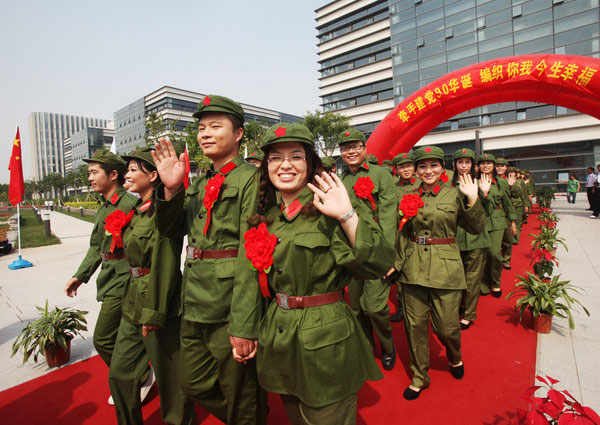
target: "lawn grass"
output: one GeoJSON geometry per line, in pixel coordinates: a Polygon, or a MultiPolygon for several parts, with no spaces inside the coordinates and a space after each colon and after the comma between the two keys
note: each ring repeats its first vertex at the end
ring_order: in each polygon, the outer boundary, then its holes
{"type": "MultiPolygon", "coordinates": [[[[56,244],[60,244],[62,242],[52,233],[50,238],[46,238],[45,234],[44,223],[39,224],[36,216],[33,210],[29,209],[21,209],[21,248],[26,248],[44,246],[56,244]]],[[[18,245],[18,242],[15,242],[15,249],[18,245]]]]}
{"type": "Polygon", "coordinates": [[[72,210],[74,211],[69,212],[66,210],[54,210],[56,211],[63,214],[68,215],[75,218],[89,222],[94,223],[95,223],[96,216],[86,215],[81,216],[79,211],[74,209],[72,210]]]}

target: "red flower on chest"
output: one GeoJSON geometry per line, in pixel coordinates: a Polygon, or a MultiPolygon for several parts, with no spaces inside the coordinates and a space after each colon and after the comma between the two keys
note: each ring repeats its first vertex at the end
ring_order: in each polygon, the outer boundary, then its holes
{"type": "Polygon", "coordinates": [[[206,235],[210,221],[211,215],[211,211],[215,202],[218,198],[221,187],[225,179],[224,175],[219,173],[213,177],[208,180],[204,188],[205,190],[205,195],[203,201],[203,207],[207,212],[207,216],[203,234],[206,235]]]}
{"type": "Polygon", "coordinates": [[[353,188],[357,197],[363,199],[367,199],[370,203],[373,210],[376,210],[376,205],[372,194],[375,187],[370,177],[359,177],[356,182],[353,188]]]}
{"type": "Polygon", "coordinates": [[[112,240],[110,249],[110,253],[113,253],[115,249],[119,248],[123,248],[122,233],[123,228],[128,225],[132,218],[135,212],[132,210],[127,214],[120,210],[115,210],[110,214],[106,217],[104,228],[107,234],[112,236],[112,240]]]}
{"type": "Polygon", "coordinates": [[[273,263],[273,253],[278,240],[277,236],[273,234],[269,234],[265,223],[261,223],[257,228],[252,228],[244,233],[244,247],[246,251],[246,258],[251,261],[252,268],[259,272],[259,282],[262,294],[265,298],[271,296],[268,290],[267,277],[273,263]]]}

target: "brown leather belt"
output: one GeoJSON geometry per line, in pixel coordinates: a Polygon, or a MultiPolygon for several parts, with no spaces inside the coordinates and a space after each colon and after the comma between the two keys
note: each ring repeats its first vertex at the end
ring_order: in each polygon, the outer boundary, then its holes
{"type": "Polygon", "coordinates": [[[455,243],[455,238],[445,238],[447,239],[437,238],[415,237],[411,237],[410,240],[417,243],[419,245],[441,244],[451,244],[455,243]]]}
{"type": "Polygon", "coordinates": [[[497,206],[496,205],[495,210],[499,210],[504,208],[501,206],[497,206]]]}
{"type": "Polygon", "coordinates": [[[208,259],[229,258],[238,257],[238,249],[220,250],[201,250],[189,245],[186,248],[186,255],[187,259],[208,259]]]}
{"type": "Polygon", "coordinates": [[[130,267],[130,272],[131,276],[135,278],[144,276],[151,273],[151,269],[149,268],[136,267],[132,267],[131,269],[130,267]]]}
{"type": "Polygon", "coordinates": [[[102,262],[106,261],[126,258],[125,254],[121,253],[122,254],[108,254],[102,253],[100,254],[102,262]]]}
{"type": "Polygon", "coordinates": [[[276,301],[279,306],[284,309],[292,309],[309,307],[330,304],[342,300],[342,295],[341,291],[330,292],[330,293],[308,296],[289,296],[288,294],[280,293],[276,293],[276,301]]]}

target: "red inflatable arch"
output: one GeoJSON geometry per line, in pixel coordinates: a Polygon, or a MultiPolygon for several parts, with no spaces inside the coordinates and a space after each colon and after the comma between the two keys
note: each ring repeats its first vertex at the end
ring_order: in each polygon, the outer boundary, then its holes
{"type": "Polygon", "coordinates": [[[544,54],[507,57],[475,64],[455,71],[440,78],[409,96],[389,113],[374,130],[367,143],[367,151],[376,155],[380,160],[392,158],[399,153],[408,151],[424,136],[437,126],[448,119],[467,110],[489,104],[513,101],[526,101],[558,105],[581,112],[600,119],[600,59],[582,56],[544,54]]]}

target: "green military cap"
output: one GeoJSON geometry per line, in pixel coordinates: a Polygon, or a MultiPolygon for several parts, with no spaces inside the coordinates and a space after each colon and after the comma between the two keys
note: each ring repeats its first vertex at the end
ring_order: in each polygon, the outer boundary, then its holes
{"type": "Polygon", "coordinates": [[[497,158],[496,160],[496,164],[499,165],[509,165],[507,160],[504,158],[497,158]]]}
{"type": "Polygon", "coordinates": [[[337,161],[334,158],[330,157],[322,157],[321,159],[323,166],[330,169],[337,165],[337,161]]]}
{"type": "Polygon", "coordinates": [[[277,143],[290,142],[295,142],[307,144],[314,150],[314,137],[311,131],[305,126],[297,122],[295,123],[282,123],[284,122],[274,125],[268,129],[263,138],[263,143],[261,147],[264,153],[266,147],[277,143]]]}
{"type": "Polygon", "coordinates": [[[484,153],[480,155],[477,161],[478,164],[485,161],[491,161],[495,163],[496,163],[496,159],[494,155],[492,154],[484,153]]]}
{"type": "Polygon", "coordinates": [[[152,157],[151,152],[155,150],[150,147],[143,147],[138,149],[137,149],[126,155],[121,156],[122,159],[127,162],[133,159],[140,160],[153,167],[156,168],[154,161],[152,157]]]}
{"type": "Polygon", "coordinates": [[[126,172],[127,164],[117,155],[113,153],[106,149],[99,149],[91,156],[93,157],[86,159],[82,160],[87,163],[92,163],[94,162],[106,164],[112,168],[123,174],[126,172]]]}
{"type": "Polygon", "coordinates": [[[367,154],[366,157],[367,162],[371,163],[372,164],[378,164],[379,162],[377,157],[373,154],[367,154]]]}
{"type": "Polygon", "coordinates": [[[247,161],[253,159],[255,159],[261,161],[263,160],[264,156],[263,152],[252,152],[252,153],[248,155],[245,159],[247,161]]]}
{"type": "Polygon", "coordinates": [[[392,160],[387,159],[382,161],[382,164],[388,166],[392,166],[393,164],[392,165],[392,160]]]}
{"type": "Polygon", "coordinates": [[[439,159],[443,165],[444,163],[444,153],[442,149],[438,147],[434,146],[424,146],[415,150],[413,155],[413,159],[416,164],[419,160],[429,159],[439,159]]]}
{"type": "Polygon", "coordinates": [[[394,157],[392,161],[392,165],[400,165],[404,163],[413,162],[413,154],[409,153],[400,153],[394,157]]]}
{"type": "Polygon", "coordinates": [[[474,151],[470,149],[464,148],[463,148],[456,151],[453,156],[453,160],[456,160],[460,158],[469,158],[473,161],[475,161],[475,157],[476,155],[474,151]]]}
{"type": "Polygon", "coordinates": [[[508,172],[514,172],[516,173],[520,171],[516,168],[512,166],[508,168],[508,172]]]}
{"type": "Polygon", "coordinates": [[[241,122],[243,124],[245,120],[244,110],[240,104],[226,97],[217,95],[207,95],[199,102],[198,111],[193,114],[193,117],[200,118],[204,113],[211,112],[227,113],[236,116],[241,122]]]}
{"type": "Polygon", "coordinates": [[[342,144],[354,141],[357,141],[366,142],[366,138],[364,134],[360,131],[355,129],[348,129],[340,134],[339,137],[338,145],[342,145],[342,144]]]}

